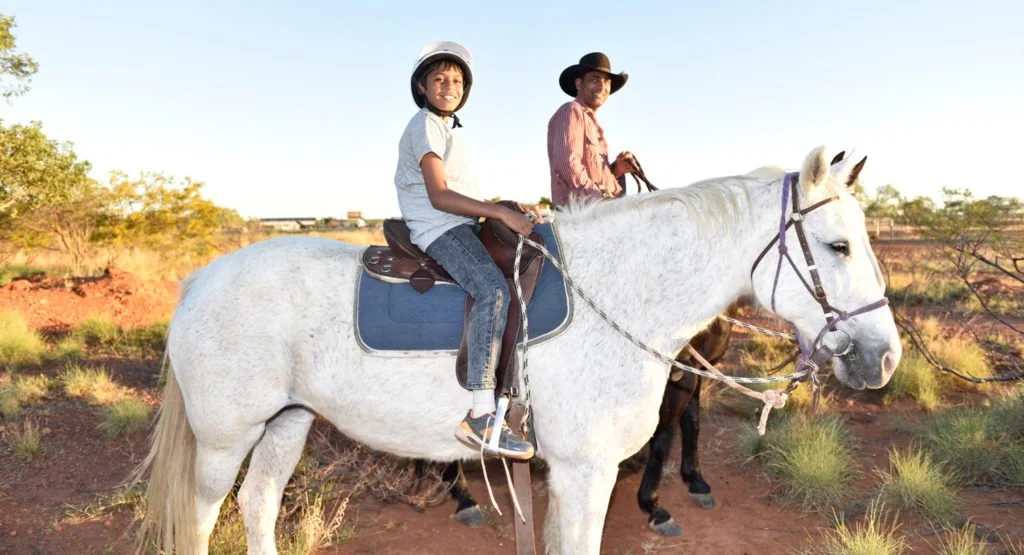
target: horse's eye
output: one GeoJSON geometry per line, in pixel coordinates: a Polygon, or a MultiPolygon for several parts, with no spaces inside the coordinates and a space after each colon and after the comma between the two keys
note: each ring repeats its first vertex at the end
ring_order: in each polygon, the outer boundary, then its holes
{"type": "Polygon", "coordinates": [[[850,250],[849,243],[845,241],[838,241],[830,244],[830,247],[837,253],[842,256],[849,256],[850,250]]]}

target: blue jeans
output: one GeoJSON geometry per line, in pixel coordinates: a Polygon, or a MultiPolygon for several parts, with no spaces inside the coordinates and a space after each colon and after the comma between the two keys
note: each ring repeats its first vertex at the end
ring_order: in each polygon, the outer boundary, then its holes
{"type": "Polygon", "coordinates": [[[507,317],[510,295],[504,276],[478,238],[473,226],[467,224],[456,227],[444,233],[427,247],[426,253],[438,262],[475,301],[469,314],[467,388],[471,390],[495,389],[495,370],[507,317]]]}

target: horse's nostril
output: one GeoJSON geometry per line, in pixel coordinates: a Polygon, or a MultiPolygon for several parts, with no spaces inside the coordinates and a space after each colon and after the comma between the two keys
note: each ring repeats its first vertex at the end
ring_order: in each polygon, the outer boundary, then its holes
{"type": "Polygon", "coordinates": [[[894,372],[898,363],[898,359],[896,355],[893,351],[889,351],[883,356],[882,363],[882,370],[883,376],[888,377],[894,372]]]}

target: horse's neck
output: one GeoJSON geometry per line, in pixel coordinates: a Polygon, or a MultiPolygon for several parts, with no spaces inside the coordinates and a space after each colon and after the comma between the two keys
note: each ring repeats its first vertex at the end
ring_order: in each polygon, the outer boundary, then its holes
{"type": "Polygon", "coordinates": [[[559,225],[570,273],[612,319],[627,326],[627,330],[666,349],[678,348],[739,297],[749,293],[751,264],[777,227],[778,213],[772,214],[770,199],[778,186],[757,186],[746,192],[740,184],[732,186],[736,193],[736,204],[723,215],[721,206],[713,206],[709,195],[690,194],[687,207],[671,200],[635,204],[635,208],[588,218],[569,218],[559,225]],[[702,211],[716,222],[712,229],[692,223],[702,211]]]}

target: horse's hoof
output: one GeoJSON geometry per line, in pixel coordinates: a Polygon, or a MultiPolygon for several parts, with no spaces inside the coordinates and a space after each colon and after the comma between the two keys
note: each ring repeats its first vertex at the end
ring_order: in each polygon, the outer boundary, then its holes
{"type": "Polygon", "coordinates": [[[713,497],[711,493],[689,493],[690,496],[696,504],[702,508],[706,509],[710,509],[715,506],[715,502],[713,497]]]}
{"type": "Polygon", "coordinates": [[[453,518],[463,524],[471,528],[475,528],[483,526],[485,523],[484,515],[478,506],[473,506],[460,510],[453,515],[453,518]]]}
{"type": "Polygon", "coordinates": [[[673,518],[670,519],[659,524],[652,522],[650,524],[651,529],[660,536],[667,537],[677,537],[682,535],[683,531],[679,525],[675,522],[673,518]]]}

